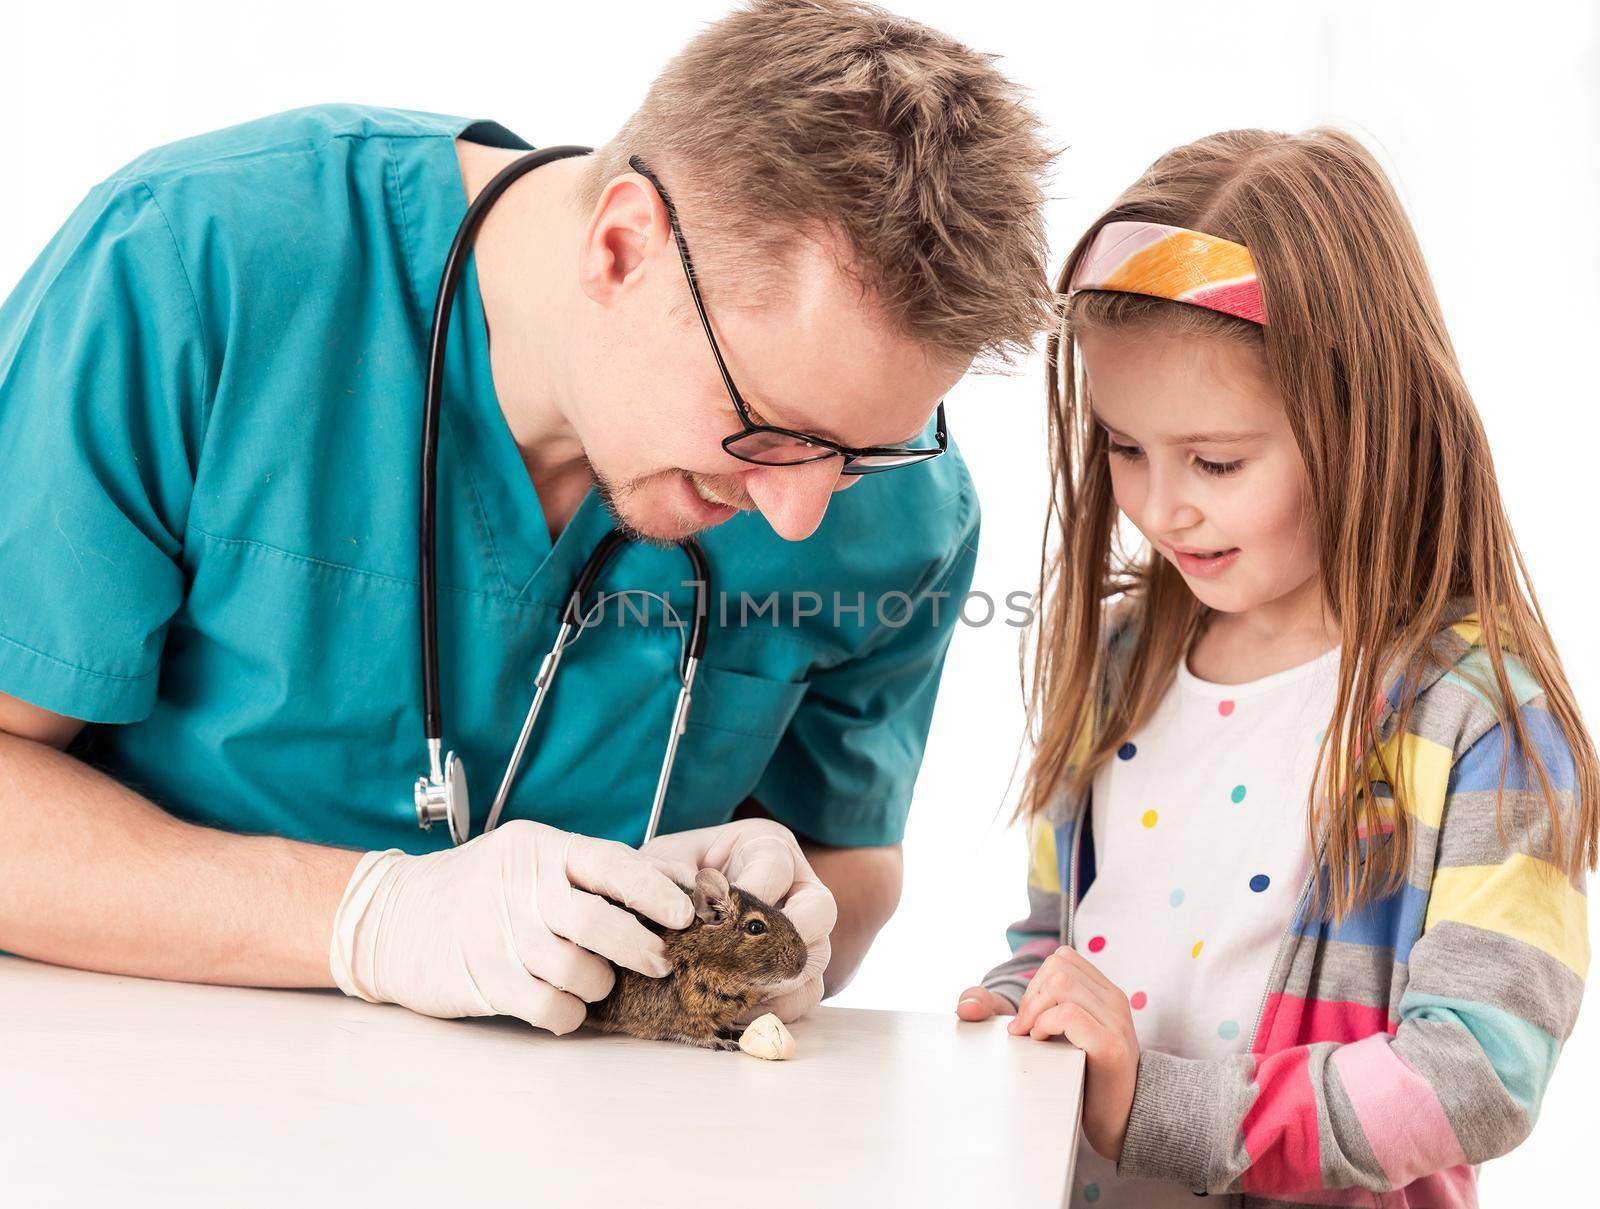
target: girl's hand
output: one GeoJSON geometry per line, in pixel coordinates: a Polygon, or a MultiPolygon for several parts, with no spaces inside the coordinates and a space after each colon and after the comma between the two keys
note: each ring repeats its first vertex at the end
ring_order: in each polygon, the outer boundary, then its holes
{"type": "Polygon", "coordinates": [[[1042,964],[1025,991],[1015,1018],[1007,1026],[1010,1033],[1045,1040],[1060,1034],[1085,1052],[1087,1064],[1083,1111],[1083,1133],[1099,1156],[1114,1162],[1119,1161],[1127,1128],[1139,1064],[1140,1049],[1127,996],[1076,950],[1063,945],[1042,964]]]}
{"type": "Polygon", "coordinates": [[[981,986],[972,986],[961,992],[956,1010],[959,1018],[964,1021],[983,1021],[997,1015],[1014,1015],[1016,1010],[1008,999],[981,986]]]}

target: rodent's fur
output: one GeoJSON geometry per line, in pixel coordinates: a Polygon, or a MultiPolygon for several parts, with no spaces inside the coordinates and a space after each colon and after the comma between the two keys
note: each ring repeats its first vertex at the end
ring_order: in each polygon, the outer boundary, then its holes
{"type": "Polygon", "coordinates": [[[741,1030],[733,1027],[738,1016],[766,996],[768,990],[801,974],[807,965],[807,947],[784,912],[729,883],[719,869],[701,869],[693,889],[679,886],[692,895],[696,917],[687,928],[675,931],[639,915],[642,924],[663,937],[672,972],[658,979],[616,966],[616,983],[609,995],[588,1006],[587,1024],[598,1029],[629,1034],[646,1039],[676,1041],[718,1050],[737,1050],[741,1030]],[[765,928],[753,935],[748,927],[758,920],[765,928]]]}

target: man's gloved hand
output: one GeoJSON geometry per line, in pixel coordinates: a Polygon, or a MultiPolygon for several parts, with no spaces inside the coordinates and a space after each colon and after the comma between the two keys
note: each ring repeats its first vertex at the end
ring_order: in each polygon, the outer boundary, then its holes
{"type": "Polygon", "coordinates": [[[648,842],[638,851],[684,884],[692,885],[699,868],[720,868],[731,883],[785,912],[807,945],[810,957],[804,974],[740,1017],[744,1023],[770,1011],[786,1023],[796,1020],[822,999],[823,975],[831,957],[830,935],[838,918],[834,896],[816,875],[790,829],[770,819],[743,819],[726,824],[660,836],[648,842]]]}
{"type": "Polygon", "coordinates": [[[531,821],[513,820],[456,848],[415,856],[392,850],[366,853],[351,875],[335,915],[329,962],[335,983],[347,994],[375,1002],[392,1002],[438,1018],[508,1014],[561,1035],[577,1028],[587,1016],[585,1004],[605,997],[616,978],[606,960],[656,978],[671,971],[662,940],[628,912],[598,896],[603,894],[670,928],[685,928],[693,917],[692,901],[659,867],[625,844],[573,834],[531,821]]]}

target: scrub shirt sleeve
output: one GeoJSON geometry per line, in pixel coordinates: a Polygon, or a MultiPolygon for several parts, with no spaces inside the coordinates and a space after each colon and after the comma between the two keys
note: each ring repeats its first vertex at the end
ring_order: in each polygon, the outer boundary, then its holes
{"type": "MultiPolygon", "coordinates": [[[[979,523],[977,495],[964,474],[965,487],[952,505],[960,515],[948,557],[933,567],[911,599],[909,618],[903,625],[881,625],[868,646],[847,662],[813,675],[809,687],[752,796],[771,814],[804,838],[835,846],[879,846],[900,844],[926,742],[944,661],[976,564],[979,523]]],[[[893,623],[907,615],[905,601],[893,596],[885,601],[883,613],[893,623]]]]}
{"type": "Polygon", "coordinates": [[[0,691],[57,713],[92,722],[134,722],[151,711],[167,624],[184,599],[183,539],[203,427],[208,365],[196,303],[171,230],[151,190],[138,180],[114,179],[92,188],[0,306],[0,641],[0,691]]]}

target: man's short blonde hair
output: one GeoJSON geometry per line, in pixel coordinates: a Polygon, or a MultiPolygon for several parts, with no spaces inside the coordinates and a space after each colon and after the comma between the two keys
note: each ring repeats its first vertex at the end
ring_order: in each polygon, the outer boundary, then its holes
{"type": "Polygon", "coordinates": [[[703,283],[717,291],[713,263],[736,295],[751,273],[769,288],[798,235],[835,239],[843,269],[854,278],[891,328],[927,344],[934,355],[960,361],[987,356],[1003,362],[1028,349],[1051,321],[1041,181],[1051,159],[1036,118],[993,60],[936,31],[867,4],[830,0],[753,0],[701,32],[668,64],[616,137],[599,150],[583,187],[590,206],[637,153],[670,191],[703,283]]]}

